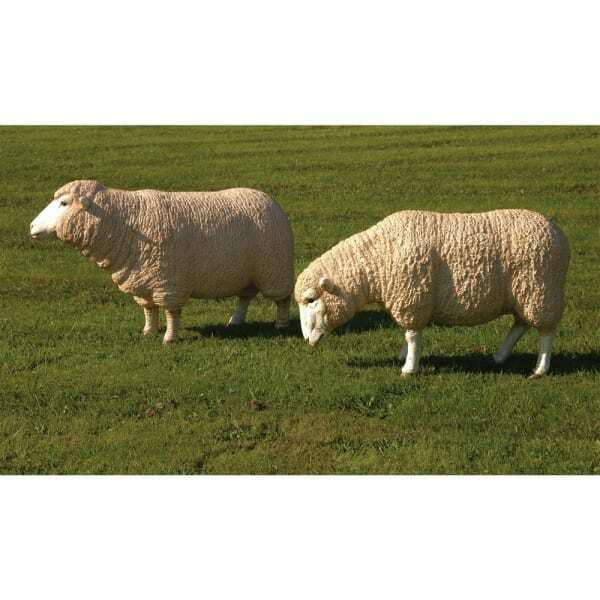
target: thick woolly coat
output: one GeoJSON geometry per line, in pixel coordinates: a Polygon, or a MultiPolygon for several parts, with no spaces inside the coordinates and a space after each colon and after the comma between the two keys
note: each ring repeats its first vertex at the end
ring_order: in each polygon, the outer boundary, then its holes
{"type": "Polygon", "coordinates": [[[528,210],[496,210],[484,213],[450,214],[421,211],[403,211],[390,215],[374,226],[341,242],[310,264],[298,278],[295,289],[296,301],[301,302],[304,293],[310,288],[316,289],[326,304],[329,323],[333,328],[345,322],[367,303],[381,303],[402,328],[418,331],[433,322],[450,325],[475,325],[484,323],[504,314],[513,314],[519,322],[538,328],[544,334],[556,328],[564,309],[564,284],[570,256],[569,243],[561,230],[542,215],[528,210]],[[320,277],[330,278],[337,288],[333,294],[318,288],[320,277]]]}
{"type": "Polygon", "coordinates": [[[108,188],[95,181],[73,181],[56,191],[55,198],[70,194],[74,199],[68,213],[57,228],[57,237],[77,247],[86,256],[111,272],[113,280],[120,290],[146,301],[171,309],[178,309],[190,298],[222,298],[259,291],[276,301],[289,297],[293,289],[293,236],[287,217],[278,204],[262,191],[241,188],[212,192],[167,192],[155,190],[128,191],[108,188]]]}

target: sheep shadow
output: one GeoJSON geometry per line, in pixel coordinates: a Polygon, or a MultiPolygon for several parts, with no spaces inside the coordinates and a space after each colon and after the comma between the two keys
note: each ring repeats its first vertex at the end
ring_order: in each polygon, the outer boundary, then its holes
{"type": "MultiPolygon", "coordinates": [[[[291,319],[288,328],[281,330],[275,329],[273,322],[248,322],[235,326],[228,326],[224,323],[201,326],[188,326],[184,328],[186,331],[195,332],[201,337],[214,337],[222,339],[245,339],[255,337],[271,338],[292,337],[302,338],[302,334],[299,319],[291,319]]],[[[367,310],[359,313],[348,323],[339,329],[335,334],[342,335],[349,333],[358,333],[381,328],[398,328],[386,312],[374,310],[367,310]]]]}
{"type": "MultiPolygon", "coordinates": [[[[532,371],[536,363],[537,355],[533,353],[524,353],[514,352],[504,365],[497,365],[489,354],[476,353],[448,356],[427,356],[422,359],[422,367],[423,371],[467,373],[474,374],[501,373],[527,375],[532,371]]],[[[557,353],[552,355],[551,374],[558,375],[566,375],[581,372],[588,374],[600,374],[600,352],[574,353],[557,353]]],[[[401,367],[403,363],[397,357],[380,359],[356,358],[347,361],[348,366],[359,369],[401,367]]]]}
{"type": "MultiPolygon", "coordinates": [[[[185,330],[195,332],[201,337],[214,337],[224,339],[245,339],[255,337],[269,338],[296,337],[302,338],[302,332],[299,319],[290,319],[290,325],[285,329],[275,329],[273,322],[247,322],[240,325],[229,326],[224,323],[220,323],[208,325],[186,327],[185,330]]],[[[378,310],[366,310],[359,313],[350,321],[334,333],[341,335],[348,333],[358,333],[374,329],[389,328],[399,328],[386,312],[378,310]]]]}
{"type": "Polygon", "coordinates": [[[246,339],[256,337],[268,339],[277,338],[302,337],[299,320],[290,320],[289,326],[285,329],[276,329],[273,322],[246,322],[240,325],[230,326],[223,324],[213,324],[202,326],[192,326],[184,327],[186,331],[194,332],[200,337],[212,337],[222,339],[246,339]]]}

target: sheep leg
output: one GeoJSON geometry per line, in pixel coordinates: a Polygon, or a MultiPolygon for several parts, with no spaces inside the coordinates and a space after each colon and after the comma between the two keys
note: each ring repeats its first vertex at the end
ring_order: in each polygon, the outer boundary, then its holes
{"type": "Polygon", "coordinates": [[[231,317],[228,322],[228,326],[237,325],[242,324],[245,320],[247,312],[251,299],[251,297],[239,297],[236,306],[234,313],[231,317]]]}
{"type": "Polygon", "coordinates": [[[144,305],[145,325],[143,331],[143,335],[147,335],[158,332],[159,327],[159,311],[158,306],[148,307],[144,305]]]}
{"type": "Polygon", "coordinates": [[[514,346],[527,330],[528,326],[524,324],[515,323],[507,334],[497,352],[492,356],[496,364],[502,364],[507,360],[511,353],[514,346]]]}
{"type": "Polygon", "coordinates": [[[166,332],[163,339],[163,343],[166,344],[171,343],[177,340],[179,326],[180,324],[181,310],[171,310],[165,309],[166,321],[167,326],[166,328],[166,332]]]}
{"type": "Polygon", "coordinates": [[[405,341],[401,349],[399,356],[399,360],[403,361],[404,360],[406,359],[408,350],[408,345],[406,341],[405,341]]]}
{"type": "Polygon", "coordinates": [[[554,333],[544,335],[540,335],[538,360],[535,369],[528,379],[536,379],[541,377],[546,374],[549,370],[554,337],[554,333]]]}
{"type": "Polygon", "coordinates": [[[405,377],[418,372],[421,350],[421,333],[413,330],[406,330],[405,337],[407,348],[407,353],[405,362],[402,368],[402,376],[405,377]]]}
{"type": "Polygon", "coordinates": [[[288,327],[289,323],[289,311],[291,296],[284,299],[276,301],[276,316],[275,329],[284,329],[288,327]]]}

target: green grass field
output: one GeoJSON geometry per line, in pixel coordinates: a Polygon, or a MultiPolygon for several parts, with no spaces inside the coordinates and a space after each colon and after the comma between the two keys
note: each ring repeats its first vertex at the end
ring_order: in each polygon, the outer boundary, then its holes
{"type": "Polygon", "coordinates": [[[0,127],[0,473],[600,473],[600,206],[600,128],[526,127],[0,127]],[[239,186],[256,187],[272,194],[288,213],[295,233],[297,273],[330,246],[397,210],[419,208],[446,211],[472,211],[522,207],[540,211],[559,224],[571,240],[572,259],[567,288],[567,308],[557,336],[551,376],[533,382],[526,379],[536,360],[537,334],[528,332],[505,367],[496,367],[490,356],[511,324],[509,317],[475,328],[431,327],[424,335],[423,373],[409,380],[400,379],[398,355],[404,337],[383,311],[372,306],[312,350],[301,337],[295,304],[291,329],[283,334],[273,329],[274,306],[261,298],[251,306],[247,324],[236,329],[224,328],[235,301],[191,302],[183,312],[182,342],[163,348],[160,337],[142,338],[143,313],[130,297],[118,292],[107,274],[59,241],[30,241],[27,226],[63,183],[77,178],[95,178],[112,187],[208,190],[239,186]]]}

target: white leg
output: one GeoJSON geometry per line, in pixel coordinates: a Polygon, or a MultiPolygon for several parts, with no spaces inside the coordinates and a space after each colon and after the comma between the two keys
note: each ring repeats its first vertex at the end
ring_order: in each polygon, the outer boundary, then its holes
{"type": "Polygon", "coordinates": [[[166,320],[167,327],[165,335],[163,339],[163,343],[166,344],[173,342],[177,340],[178,331],[180,323],[181,311],[175,311],[165,310],[166,320]]]}
{"type": "Polygon", "coordinates": [[[549,370],[552,350],[554,337],[554,334],[550,334],[546,335],[541,335],[539,343],[539,352],[536,366],[530,378],[534,379],[545,375],[549,370]]]}
{"type": "Polygon", "coordinates": [[[228,325],[233,326],[242,324],[245,320],[249,304],[250,304],[251,298],[242,297],[238,298],[238,299],[234,313],[229,320],[228,325]]]}
{"type": "Polygon", "coordinates": [[[408,345],[407,342],[404,342],[399,355],[399,360],[401,360],[402,361],[406,359],[408,349],[408,345]]]}
{"type": "Polygon", "coordinates": [[[493,356],[494,361],[498,364],[504,363],[510,355],[515,344],[523,335],[527,331],[528,327],[523,324],[514,324],[504,339],[499,349],[493,356]]]}
{"type": "Polygon", "coordinates": [[[148,335],[157,332],[159,327],[159,310],[157,306],[150,308],[144,307],[145,322],[145,326],[143,330],[143,335],[148,335]]]}
{"type": "Polygon", "coordinates": [[[407,330],[405,336],[407,347],[407,353],[406,360],[402,369],[403,376],[416,373],[418,372],[421,349],[421,335],[419,331],[407,330]]]}

